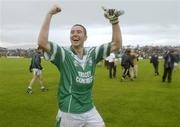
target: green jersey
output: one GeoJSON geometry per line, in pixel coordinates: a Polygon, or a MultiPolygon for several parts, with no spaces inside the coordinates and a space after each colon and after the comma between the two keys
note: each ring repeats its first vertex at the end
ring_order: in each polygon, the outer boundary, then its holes
{"type": "Polygon", "coordinates": [[[49,52],[45,52],[44,54],[45,58],[46,59],[50,60],[58,69],[61,75],[58,90],[58,101],[59,109],[64,112],[77,113],[82,113],[88,111],[94,107],[92,96],[92,90],[95,71],[96,64],[101,60],[109,56],[111,47],[111,43],[104,44],[97,47],[88,48],[84,48],[83,57],[84,58],[80,59],[72,47],[63,47],[59,46],[55,43],[49,42],[51,49],[49,52]]]}

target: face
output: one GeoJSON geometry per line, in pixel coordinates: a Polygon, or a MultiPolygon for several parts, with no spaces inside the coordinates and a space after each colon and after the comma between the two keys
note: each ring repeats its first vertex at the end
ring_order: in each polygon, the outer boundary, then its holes
{"type": "Polygon", "coordinates": [[[72,46],[77,47],[83,47],[84,43],[84,40],[85,42],[87,38],[84,32],[84,29],[80,26],[73,26],[71,30],[70,37],[71,42],[72,46]]]}

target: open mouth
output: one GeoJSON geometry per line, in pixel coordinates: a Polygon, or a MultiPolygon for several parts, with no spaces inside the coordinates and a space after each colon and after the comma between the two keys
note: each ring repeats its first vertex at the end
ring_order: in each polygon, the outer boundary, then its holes
{"type": "Polygon", "coordinates": [[[79,41],[79,39],[73,39],[73,41],[79,41]]]}
{"type": "Polygon", "coordinates": [[[79,41],[80,39],[81,38],[77,36],[73,36],[72,39],[74,41],[79,41]]]}

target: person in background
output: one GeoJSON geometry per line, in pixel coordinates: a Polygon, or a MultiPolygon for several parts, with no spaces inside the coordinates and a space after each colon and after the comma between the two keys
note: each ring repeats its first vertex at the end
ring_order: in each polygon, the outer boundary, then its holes
{"type": "Polygon", "coordinates": [[[130,73],[132,81],[133,80],[136,78],[137,78],[138,68],[138,63],[137,65],[138,60],[138,56],[136,52],[133,50],[132,49],[130,55],[132,60],[132,64],[130,68],[130,73]]]}
{"type": "Polygon", "coordinates": [[[153,53],[150,59],[150,63],[152,63],[154,68],[154,72],[155,76],[158,76],[159,74],[158,67],[159,69],[159,59],[157,54],[153,53]]]}
{"type": "Polygon", "coordinates": [[[124,54],[123,56],[122,54],[121,65],[123,69],[123,74],[121,78],[121,81],[125,80],[126,76],[127,76],[132,80],[134,79],[131,79],[130,71],[130,67],[133,67],[132,59],[130,54],[131,52],[131,50],[130,49],[126,49],[125,53],[124,54]]]}
{"type": "Polygon", "coordinates": [[[168,83],[171,83],[172,79],[172,75],[174,67],[174,63],[177,62],[178,62],[177,56],[174,54],[173,55],[174,51],[172,50],[170,50],[166,52],[164,56],[164,71],[162,79],[162,82],[165,82],[167,77],[168,77],[168,83]]]}
{"type": "Polygon", "coordinates": [[[115,58],[115,54],[113,53],[111,53],[108,57],[109,73],[109,78],[111,79],[116,77],[116,69],[115,58]]]}
{"type": "Polygon", "coordinates": [[[33,72],[33,77],[29,84],[27,89],[27,93],[32,94],[32,87],[36,80],[39,80],[41,86],[41,90],[42,92],[46,92],[48,90],[44,85],[44,83],[42,77],[42,71],[43,67],[41,65],[41,59],[42,53],[42,49],[39,48],[35,50],[37,51],[33,54],[30,66],[29,67],[29,71],[32,72],[33,72]]]}

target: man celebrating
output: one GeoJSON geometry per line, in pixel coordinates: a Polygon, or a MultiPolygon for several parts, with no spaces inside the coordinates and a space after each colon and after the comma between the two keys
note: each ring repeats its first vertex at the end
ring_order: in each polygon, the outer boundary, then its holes
{"type": "Polygon", "coordinates": [[[104,9],[105,13],[105,17],[109,20],[112,25],[112,42],[95,47],[89,48],[84,48],[84,43],[87,38],[87,33],[85,28],[83,25],[77,24],[73,25],[70,32],[70,36],[71,46],[69,47],[65,47],[59,46],[55,43],[49,42],[48,40],[48,36],[51,18],[54,15],[61,11],[61,9],[58,5],[54,5],[50,11],[47,14],[39,34],[38,43],[39,47],[44,50],[45,58],[50,60],[58,69],[61,75],[58,92],[58,99],[59,109],[57,117],[57,122],[56,126],[59,127],[105,127],[104,123],[101,117],[97,111],[94,105],[92,98],[92,90],[94,77],[95,69],[96,64],[105,57],[109,56],[110,52],[118,51],[122,44],[121,32],[120,31],[118,17],[123,14],[121,12],[114,9],[104,9]]]}

